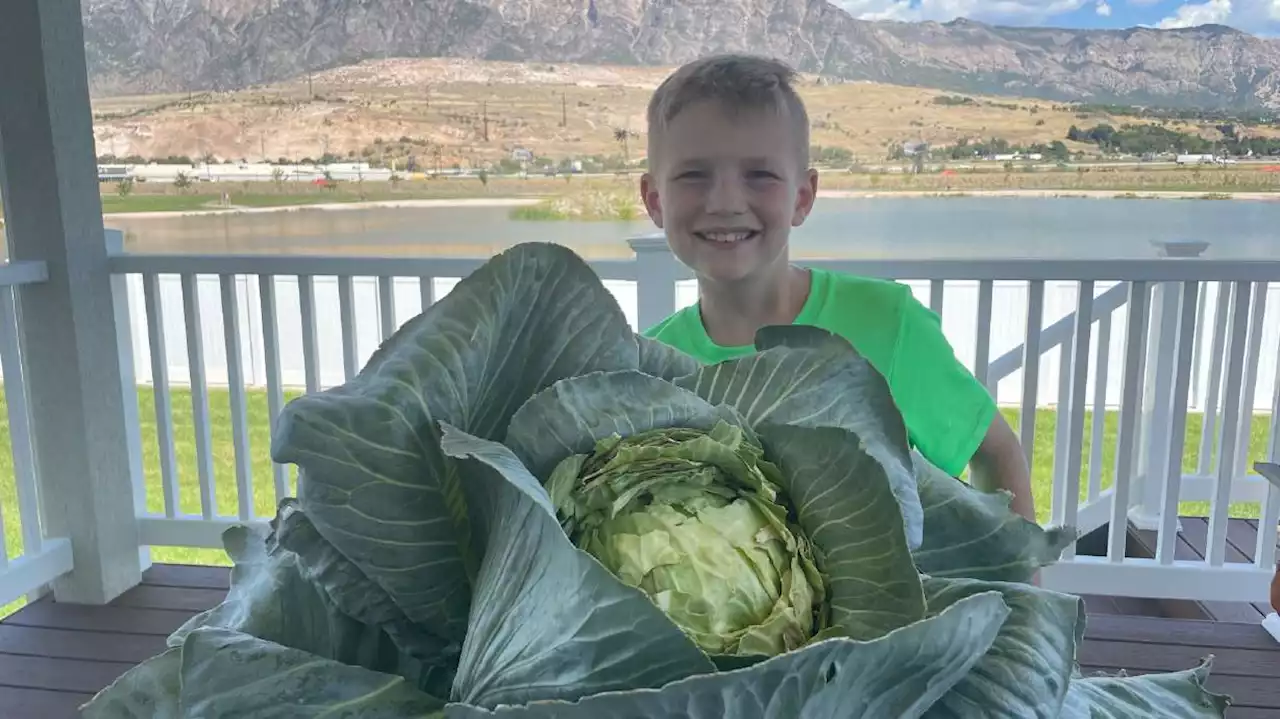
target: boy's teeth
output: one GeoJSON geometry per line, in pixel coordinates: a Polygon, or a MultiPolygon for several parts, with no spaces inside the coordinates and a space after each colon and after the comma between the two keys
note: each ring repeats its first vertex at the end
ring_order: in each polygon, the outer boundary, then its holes
{"type": "Polygon", "coordinates": [[[735,242],[744,240],[751,234],[747,232],[739,232],[735,233],[703,233],[707,239],[718,242],[735,242]]]}

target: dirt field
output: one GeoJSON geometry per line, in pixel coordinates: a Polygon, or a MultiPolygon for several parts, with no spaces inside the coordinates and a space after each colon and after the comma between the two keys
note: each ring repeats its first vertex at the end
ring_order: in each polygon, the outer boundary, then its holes
{"type": "MultiPolygon", "coordinates": [[[[211,158],[222,161],[319,158],[326,154],[341,160],[403,161],[413,154],[420,166],[449,168],[509,158],[517,148],[555,159],[597,157],[636,161],[644,156],[645,106],[649,95],[670,69],[482,62],[456,59],[370,61],[275,85],[228,93],[94,99],[98,155],[211,158]]],[[[888,147],[919,139],[936,146],[999,137],[1015,143],[1064,141],[1069,126],[1090,127],[1103,121],[1119,126],[1136,119],[1077,114],[1074,109],[1039,100],[972,97],[971,104],[938,104],[943,91],[860,82],[827,85],[807,77],[801,91],[811,112],[813,145],[846,148],[858,163],[884,162],[888,147]]],[[[1169,123],[1169,128],[1222,137],[1210,124],[1169,123]]],[[[1067,142],[1073,151],[1092,147],[1067,142]]]]}

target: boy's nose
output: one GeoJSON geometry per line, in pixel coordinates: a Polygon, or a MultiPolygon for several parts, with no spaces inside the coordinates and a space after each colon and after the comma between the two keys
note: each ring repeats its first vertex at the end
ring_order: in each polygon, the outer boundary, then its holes
{"type": "Polygon", "coordinates": [[[707,202],[707,211],[711,214],[738,214],[744,212],[746,208],[745,195],[739,182],[722,175],[715,178],[710,189],[707,202]]]}

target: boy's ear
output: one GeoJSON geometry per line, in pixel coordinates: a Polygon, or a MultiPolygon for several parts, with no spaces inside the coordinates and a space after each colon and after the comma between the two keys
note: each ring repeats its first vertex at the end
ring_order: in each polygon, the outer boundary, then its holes
{"type": "Polygon", "coordinates": [[[793,216],[792,225],[797,227],[803,224],[811,212],[816,199],[818,187],[818,172],[810,167],[805,173],[797,190],[796,201],[793,216]]]}
{"type": "Polygon", "coordinates": [[[649,216],[658,228],[663,228],[661,201],[657,186],[652,176],[647,172],[640,177],[640,191],[644,205],[649,216]]]}

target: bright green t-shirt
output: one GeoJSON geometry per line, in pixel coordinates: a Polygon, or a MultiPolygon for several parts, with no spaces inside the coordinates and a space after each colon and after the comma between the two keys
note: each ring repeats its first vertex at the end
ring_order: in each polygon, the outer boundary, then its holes
{"type": "MultiPolygon", "coordinates": [[[[986,388],[958,360],[943,333],[939,316],[916,300],[908,286],[893,281],[853,276],[812,268],[810,293],[794,324],[816,326],[845,338],[884,376],[907,427],[910,441],[927,459],[953,476],[960,476],[983,439],[997,407],[986,388]]],[[[715,344],[705,330],[697,303],[678,311],[643,334],[681,350],[704,363],[715,363],[754,352],[753,345],[730,347],[715,344]]]]}

